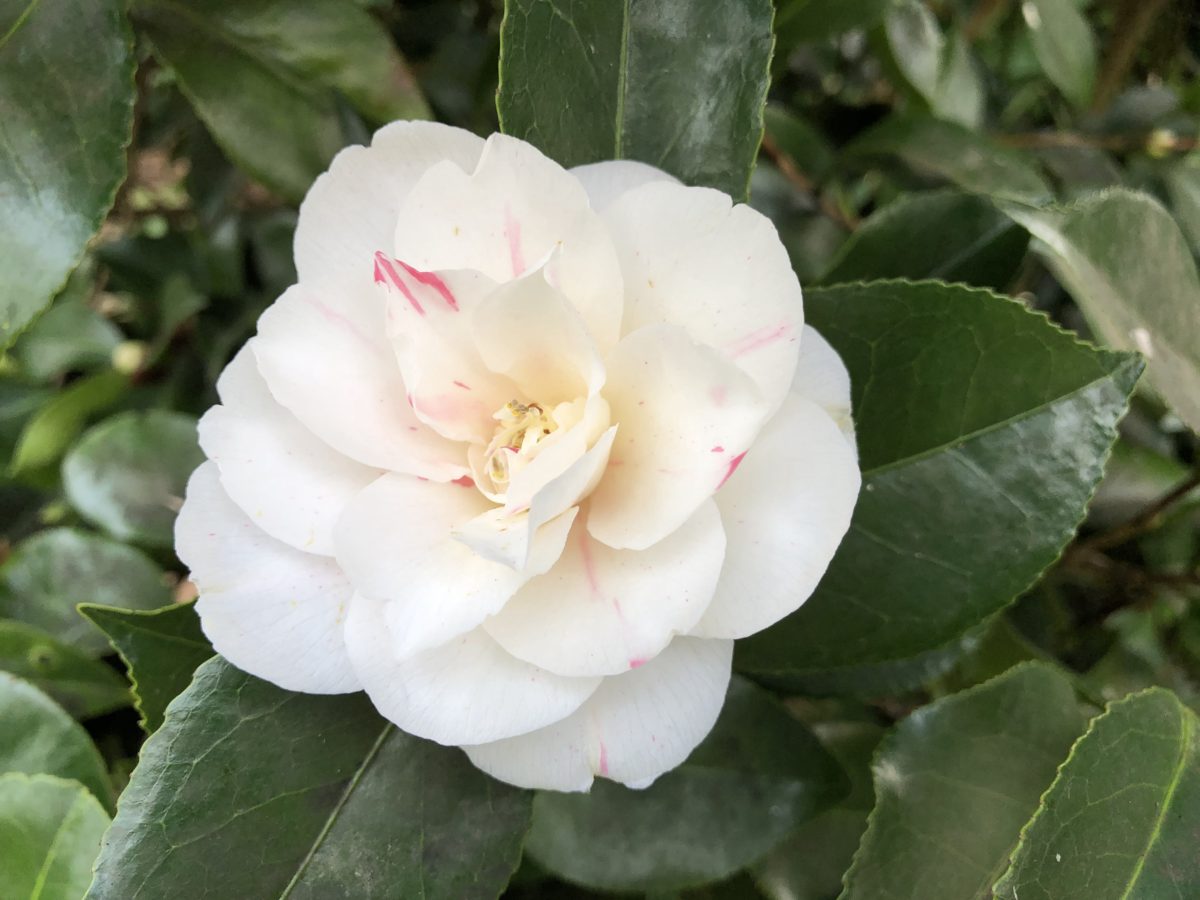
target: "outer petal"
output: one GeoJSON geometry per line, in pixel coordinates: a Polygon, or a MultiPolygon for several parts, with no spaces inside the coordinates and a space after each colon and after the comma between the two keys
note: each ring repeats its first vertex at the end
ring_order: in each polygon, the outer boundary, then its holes
{"type": "Polygon", "coordinates": [[[811,595],[848,528],[861,483],[854,451],[832,419],[816,404],[792,393],[755,443],[742,466],[716,496],[727,535],[726,558],[714,599],[692,633],[701,637],[740,638],[755,633],[794,611],[811,595]]]}
{"type": "Polygon", "coordinates": [[[362,297],[325,292],[317,293],[301,284],[287,290],[260,318],[254,349],[259,368],[274,398],[296,416],[303,425],[336,450],[367,465],[446,481],[466,473],[464,450],[424,426],[407,403],[400,371],[385,333],[384,294],[371,284],[362,297]]]}
{"type": "Polygon", "coordinates": [[[599,689],[572,716],[538,731],[494,743],[463,747],[475,765],[503,781],[523,787],[571,791],[587,791],[595,774],[636,787],[646,787],[660,775],[681,764],[713,727],[724,701],[730,674],[732,641],[677,638],[658,657],[637,670],[605,679],[599,689]]]}
{"type": "Polygon", "coordinates": [[[350,502],[334,532],[337,557],[358,592],[371,600],[386,601],[386,618],[396,637],[391,652],[402,658],[440,644],[472,629],[488,616],[498,611],[527,578],[549,568],[561,553],[573,516],[547,524],[534,535],[531,565],[526,574],[483,557],[452,536],[453,529],[493,507],[473,487],[424,481],[391,473],[377,480],[350,502]]]}
{"type": "Polygon", "coordinates": [[[401,660],[395,655],[394,632],[389,630],[382,605],[356,595],[347,621],[347,640],[352,660],[365,689],[380,713],[407,732],[445,744],[485,742],[528,732],[572,714],[596,689],[601,679],[574,679],[557,676],[511,657],[481,630],[470,631],[444,645],[401,660]]]}
{"type": "Polygon", "coordinates": [[[351,667],[343,638],[345,609],[353,592],[334,560],[304,553],[278,542],[256,527],[226,495],[220,484],[216,465],[207,461],[196,470],[188,484],[187,497],[176,523],[176,549],[201,592],[197,607],[203,629],[216,650],[241,669],[290,690],[327,694],[357,691],[360,685],[351,667]]]}
{"type": "Polygon", "coordinates": [[[620,320],[622,283],[619,262],[605,228],[590,207],[580,182],[529,144],[499,134],[490,137],[477,167],[469,176],[452,163],[432,168],[414,189],[400,210],[395,235],[395,254],[421,270],[474,269],[501,283],[543,265],[553,252],[557,254],[546,275],[580,311],[603,351],[615,343],[620,320]]]}
{"type": "Polygon", "coordinates": [[[768,413],[761,394],[747,375],[713,349],[695,344],[681,328],[660,325],[648,327],[624,338],[609,361],[608,383],[605,392],[619,429],[606,474],[592,496],[588,527],[593,537],[615,548],[645,549],[681,526],[737,467],[768,413]]]}
{"type": "Polygon", "coordinates": [[[209,409],[199,422],[199,439],[204,452],[220,469],[221,484],[232,500],[268,534],[298,549],[323,555],[333,555],[332,528],[342,510],[353,496],[383,473],[346,458],[319,440],[273,399],[257,370],[250,342],[233,358],[216,385],[223,404],[209,409]]]}
{"type": "Polygon", "coordinates": [[[819,333],[809,325],[805,325],[801,342],[799,360],[791,391],[816,403],[832,418],[853,446],[855,442],[854,427],[851,411],[851,384],[849,374],[839,355],[819,333]]]}
{"type": "Polygon", "coordinates": [[[717,348],[752,377],[774,410],[792,383],[803,317],[801,290],[785,250],[770,220],[746,205],[732,205],[728,196],[714,190],[654,182],[622,194],[603,214],[620,257],[625,286],[624,334],[657,322],[683,326],[694,339],[717,348]]]}
{"type": "Polygon", "coordinates": [[[640,186],[656,182],[680,183],[675,177],[651,165],[631,160],[612,160],[574,167],[568,171],[583,183],[593,210],[602,211],[624,193],[640,186]]]}
{"type": "Polygon", "coordinates": [[[344,149],[334,159],[326,173],[317,178],[301,206],[295,238],[296,265],[301,284],[341,288],[351,292],[369,292],[371,285],[371,260],[376,250],[391,248],[400,205],[419,179],[430,167],[445,161],[467,171],[473,171],[483,150],[484,140],[464,130],[434,123],[404,121],[387,125],[374,134],[370,147],[355,146],[344,149]]]}
{"type": "Polygon", "coordinates": [[[715,590],[724,555],[725,538],[716,504],[710,499],[683,526],[645,551],[615,550],[590,538],[582,521],[575,523],[563,555],[550,571],[523,586],[498,615],[486,622],[484,628],[512,655],[558,674],[570,676],[614,675],[642,666],[660,653],[676,634],[688,631],[699,620],[715,590]]]}

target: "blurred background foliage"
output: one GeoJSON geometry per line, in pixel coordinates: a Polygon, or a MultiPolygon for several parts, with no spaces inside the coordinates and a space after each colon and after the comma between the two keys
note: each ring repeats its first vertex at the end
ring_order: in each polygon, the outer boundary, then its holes
{"type": "MultiPolygon", "coordinates": [[[[431,117],[485,134],[497,129],[496,94],[501,5],[483,0],[134,0],[129,11],[136,57],[131,143],[113,206],[60,290],[24,283],[31,299],[7,302],[6,334],[16,335],[0,361],[0,559],[0,668],[31,682],[83,725],[100,755],[81,778],[107,807],[137,760],[141,715],[153,722],[171,694],[132,705],[123,669],[104,632],[76,613],[78,602],[147,611],[195,594],[172,551],[172,525],[187,476],[199,460],[195,418],[215,400],[214,381],[265,307],[295,279],[291,248],[298,201],[337,151],[391,119],[431,117]],[[39,313],[38,291],[54,299],[39,313]]],[[[1009,294],[1085,337],[1093,334],[1046,250],[1004,205],[1013,201],[1073,201],[1105,188],[1129,187],[1159,199],[1195,253],[1200,252],[1200,15],[1184,0],[779,0],[766,129],[749,200],[775,222],[805,287],[890,277],[964,282],[1009,294]]],[[[1200,711],[1200,464],[1196,434],[1162,382],[1143,380],[1079,537],[1027,595],[969,640],[921,686],[879,696],[789,701],[851,773],[854,790],[749,871],[689,897],[835,897],[872,803],[866,763],[884,728],[930,701],[983,681],[1022,660],[1048,661],[1097,705],[1160,684],[1200,711]]],[[[509,890],[514,897],[585,896],[528,861],[509,890]]],[[[0,76],[9,105],[19,71],[0,42],[0,76]]],[[[201,635],[190,634],[190,651],[181,678],[206,654],[201,635]]],[[[16,7],[0,3],[1,32],[16,23],[16,7]]],[[[1200,311],[1192,294],[1192,331],[1200,311]]]]}

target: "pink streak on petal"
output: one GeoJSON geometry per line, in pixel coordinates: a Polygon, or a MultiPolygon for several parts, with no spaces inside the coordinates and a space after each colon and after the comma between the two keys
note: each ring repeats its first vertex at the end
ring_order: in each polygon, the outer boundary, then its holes
{"type": "Polygon", "coordinates": [[[724,447],[720,445],[712,447],[710,452],[715,453],[724,453],[724,447]]]}
{"type": "Polygon", "coordinates": [[[344,315],[312,297],[306,296],[305,301],[320,313],[323,318],[329,323],[343,328],[352,333],[356,339],[370,348],[372,352],[377,352],[377,348],[374,342],[361,331],[358,326],[344,315]]]}
{"type": "Polygon", "coordinates": [[[458,478],[453,479],[451,483],[464,487],[474,487],[475,483],[472,477],[464,475],[458,478]]]}
{"type": "Polygon", "coordinates": [[[746,455],[746,450],[731,459],[723,476],[717,487],[718,490],[724,485],[737,469],[746,455]]]}
{"type": "Polygon", "coordinates": [[[452,311],[459,312],[459,305],[454,295],[442,279],[434,273],[420,270],[398,259],[395,261],[419,283],[431,287],[440,294],[452,311]]]}
{"type": "Polygon", "coordinates": [[[609,771],[606,746],[603,741],[600,741],[599,750],[598,775],[607,776],[609,771]]]}
{"type": "Polygon", "coordinates": [[[452,383],[458,387],[465,390],[471,390],[470,386],[460,381],[456,380],[452,383]]]}
{"type": "Polygon", "coordinates": [[[769,345],[788,335],[791,330],[791,326],[785,323],[778,326],[761,328],[748,334],[726,346],[725,350],[731,357],[737,357],[769,345]]]}
{"type": "Polygon", "coordinates": [[[424,316],[425,312],[422,306],[396,270],[391,259],[386,256],[382,251],[377,251],[375,255],[375,263],[376,283],[382,283],[389,284],[397,288],[410,303],[414,309],[419,315],[424,316]]]}
{"type": "Polygon", "coordinates": [[[511,264],[514,277],[520,276],[525,270],[525,265],[521,243],[521,226],[519,221],[513,216],[510,208],[506,207],[505,214],[504,234],[508,242],[511,264]]]}
{"type": "Polygon", "coordinates": [[[709,396],[713,405],[719,407],[724,405],[727,399],[727,391],[725,387],[721,385],[717,385],[710,389],[709,396]]]}
{"type": "Polygon", "coordinates": [[[594,598],[601,599],[601,594],[595,565],[586,530],[581,530],[579,540],[581,557],[589,587],[594,598]]]}
{"type": "Polygon", "coordinates": [[[648,661],[646,658],[638,657],[629,659],[629,666],[631,670],[639,668],[648,661]]]}

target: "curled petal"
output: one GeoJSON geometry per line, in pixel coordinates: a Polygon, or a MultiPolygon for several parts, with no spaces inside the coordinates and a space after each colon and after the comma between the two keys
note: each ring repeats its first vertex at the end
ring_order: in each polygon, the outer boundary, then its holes
{"type": "Polygon", "coordinates": [[[569,170],[581,183],[587,193],[592,209],[602,211],[612,204],[618,197],[635,188],[655,182],[680,183],[675,177],[649,164],[631,160],[610,160],[575,167],[569,170]]]}
{"type": "Polygon", "coordinates": [[[679,637],[650,663],[622,675],[606,678],[592,696],[572,715],[543,729],[504,740],[463,748],[476,766],[502,780],[522,787],[585,792],[597,775],[638,788],[647,786],[663,773],[682,763],[713,727],[724,701],[730,675],[733,642],[679,637]]]}
{"type": "Polygon", "coordinates": [[[260,529],[224,494],[215,463],[202,463],[189,480],[186,499],[176,522],[176,549],[200,591],[197,607],[203,629],[216,650],[240,668],[289,690],[327,694],[351,692],[361,688],[350,664],[343,636],[345,613],[353,590],[333,559],[304,553],[275,540],[260,529]]]}
{"type": "Polygon", "coordinates": [[[364,688],[380,713],[409,733],[449,745],[497,740],[540,728],[571,714],[595,691],[601,679],[562,678],[511,657],[481,630],[474,630],[432,649],[400,659],[395,652],[396,630],[387,622],[383,605],[355,595],[347,622],[347,641],[352,661],[364,688]]]}
{"type": "Polygon", "coordinates": [[[588,527],[592,536],[614,548],[645,549],[682,525],[735,471],[768,414],[761,393],[747,375],[713,349],[695,343],[681,328],[660,325],[647,327],[624,338],[610,359],[605,394],[619,428],[605,476],[591,497],[588,527]]]}
{"type": "Polygon", "coordinates": [[[854,449],[828,414],[815,403],[792,393],[759,437],[744,463],[715,497],[728,535],[725,562],[713,601],[691,633],[705,638],[741,638],[760,631],[797,609],[813,592],[848,529],[861,482],[854,449]]]}
{"type": "Polygon", "coordinates": [[[243,512],[271,536],[298,549],[327,556],[333,554],[332,531],[335,521],[351,498],[383,473],[343,456],[318,439],[272,398],[256,367],[250,341],[230,362],[216,385],[223,404],[210,408],[199,422],[199,441],[206,455],[218,465],[222,487],[243,512]]]}
{"type": "Polygon", "coordinates": [[[801,342],[799,360],[791,391],[816,403],[833,419],[852,446],[856,444],[851,408],[851,384],[849,374],[841,358],[829,343],[811,326],[805,325],[801,342]]]}
{"type": "Polygon", "coordinates": [[[560,560],[545,574],[530,581],[483,627],[507,650],[515,656],[556,673],[570,676],[615,675],[645,665],[665,648],[676,634],[688,631],[700,619],[715,590],[724,555],[725,537],[715,502],[705,502],[682,527],[644,551],[615,550],[591,538],[581,519],[575,523],[560,560]]]}

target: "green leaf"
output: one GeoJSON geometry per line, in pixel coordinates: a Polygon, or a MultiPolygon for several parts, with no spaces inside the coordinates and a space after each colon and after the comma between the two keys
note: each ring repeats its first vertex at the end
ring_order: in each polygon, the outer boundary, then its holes
{"type": "MultiPolygon", "coordinates": [[[[914,684],[903,669],[914,656],[958,655],[946,646],[1011,602],[1054,560],[1075,531],[1097,482],[1142,364],[1133,356],[1092,349],[1015,301],[985,291],[936,283],[877,282],[811,290],[805,295],[806,317],[839,352],[849,368],[864,483],[849,532],[812,599],[777,625],[737,644],[735,666],[757,678],[816,691],[877,691],[914,684]]],[[[917,683],[935,671],[920,672],[917,683]]]]}
{"type": "Polygon", "coordinates": [[[531,795],[492,780],[474,768],[459,749],[439,746],[402,733],[377,715],[364,695],[325,696],[290,693],[242,673],[218,657],[201,665],[191,686],[170,705],[164,725],[147,740],[103,846],[89,899],[171,896],[177,898],[281,897],[294,898],[364,897],[495,898],[519,862],[521,842],[529,820],[531,795]]]}
{"type": "Polygon", "coordinates": [[[1194,251],[1200,254],[1200,153],[1193,153],[1170,166],[1163,175],[1165,185],[1172,210],[1181,229],[1187,237],[1194,251]]]}
{"type": "Polygon", "coordinates": [[[1193,430],[1200,431],[1200,279],[1189,247],[1171,215],[1149,196],[1124,189],[1112,189],[1065,207],[1032,209],[1012,204],[1006,210],[1040,242],[1036,247],[1084,312],[1090,325],[1105,341],[1118,348],[1139,350],[1146,357],[1149,383],[1193,430]]]}
{"type": "Polygon", "coordinates": [[[188,476],[204,459],[197,442],[195,418],[161,409],[144,412],[127,412],[112,417],[89,429],[63,460],[62,477],[67,499],[80,514],[118,539],[153,546],[170,546],[173,542],[173,524],[184,494],[188,476]]]}
{"type": "Polygon", "coordinates": [[[1167,690],[1153,688],[1114,704],[1092,722],[1087,733],[1075,746],[1032,820],[1026,825],[1008,871],[996,885],[996,896],[1005,900],[1152,900],[1200,896],[1200,857],[1196,854],[1200,825],[1200,721],[1167,690]]]}
{"type": "Polygon", "coordinates": [[[58,528],[40,532],[21,543],[0,569],[0,616],[16,619],[43,629],[54,637],[92,656],[101,656],[111,651],[105,636],[76,612],[76,605],[84,601],[129,608],[155,609],[169,602],[170,596],[158,567],[143,554],[131,547],[88,533],[68,528],[58,528]]]}
{"type": "Polygon", "coordinates": [[[89,789],[95,797],[107,806],[111,806],[114,796],[103,761],[88,733],[51,699],[33,686],[5,672],[0,672],[0,773],[15,772],[30,774],[46,773],[76,780],[89,789]]]}
{"type": "Polygon", "coordinates": [[[500,80],[497,104],[503,131],[531,142],[565,166],[615,159],[635,159],[660,167],[687,183],[719,188],[739,200],[744,199],[763,130],[763,108],[769,81],[772,10],[770,0],[632,0],[560,4],[550,0],[506,0],[501,35],[500,80]]]}
{"type": "Polygon", "coordinates": [[[997,198],[1037,203],[1050,199],[1052,192],[1030,158],[1018,151],[992,143],[987,138],[954,123],[916,115],[890,117],[852,142],[845,152],[860,156],[896,156],[917,172],[949,181],[970,192],[986,194],[997,198]]]}
{"type": "Polygon", "coordinates": [[[154,610],[131,610],[84,604],[79,607],[80,613],[105,632],[127,668],[133,688],[134,703],[141,715],[142,728],[149,734],[161,727],[167,705],[188,686],[197,667],[213,655],[212,647],[203,633],[193,603],[177,604],[154,610]]]}
{"type": "Polygon", "coordinates": [[[786,0],[779,4],[776,26],[780,66],[786,63],[786,55],[798,44],[826,41],[852,29],[868,29],[880,22],[893,0],[786,0]]]}
{"type": "Polygon", "coordinates": [[[968,44],[961,35],[954,34],[948,42],[942,33],[933,12],[920,0],[899,0],[890,6],[884,18],[884,31],[893,63],[903,79],[937,117],[972,127],[978,126],[982,117],[984,100],[982,83],[970,55],[968,44]]]}
{"type": "Polygon", "coordinates": [[[87,719],[107,713],[128,705],[131,699],[127,682],[109,665],[57,640],[48,633],[20,622],[0,619],[0,669],[22,678],[43,691],[77,719],[87,719]]]}
{"type": "Polygon", "coordinates": [[[376,122],[428,116],[428,108],[388,35],[368,13],[340,0],[311,0],[299,5],[278,0],[208,0],[202,4],[165,0],[136,0],[132,15],[142,31],[149,37],[162,61],[173,69],[185,94],[224,151],[255,178],[292,200],[299,200],[347,139],[340,122],[336,92],[344,94],[364,115],[376,122]]]}
{"type": "Polygon", "coordinates": [[[764,112],[766,133],[779,151],[790,159],[804,175],[816,182],[821,182],[829,175],[835,164],[835,150],[830,140],[812,124],[787,108],[776,104],[768,104],[764,112]]]}
{"type": "Polygon", "coordinates": [[[79,784],[47,775],[28,776],[12,773],[0,776],[0,848],[0,881],[6,898],[26,898],[46,900],[73,900],[83,895],[91,880],[93,863],[109,818],[95,798],[79,784]]]}
{"type": "Polygon", "coordinates": [[[873,765],[876,804],[847,876],[841,900],[870,900],[900,896],[935,896],[940,900],[988,900],[992,884],[1018,840],[1021,829],[1086,723],[1069,682],[1053,669],[1030,662],[980,686],[920,708],[896,726],[878,747],[873,765]]]}
{"type": "Polygon", "coordinates": [[[1089,23],[1075,0],[1022,0],[1021,10],[1031,38],[1034,51],[1041,66],[1050,80],[1077,109],[1085,108],[1091,99],[1096,69],[1096,42],[1089,23]]]}
{"type": "Polygon", "coordinates": [[[0,0],[0,220],[7,224],[0,232],[0,271],[4,276],[0,295],[0,347],[6,347],[59,290],[108,211],[125,172],[125,147],[130,139],[134,95],[131,38],[118,0],[99,0],[83,4],[68,0],[0,0]]]}
{"type": "Polygon", "coordinates": [[[903,195],[865,220],[844,245],[820,281],[827,284],[877,278],[937,279],[1003,290],[1012,281],[1024,257],[1029,236],[987,198],[948,190],[903,195]]]}
{"type": "Polygon", "coordinates": [[[543,867],[572,882],[603,890],[670,890],[727,877],[768,852],[797,825],[844,794],[847,786],[840,768],[803,724],[793,718],[767,693],[736,677],[715,729],[680,768],[666,774],[645,790],[635,791],[608,781],[597,781],[589,794],[539,793],[534,804],[534,820],[526,850],[543,867]]]}
{"type": "Polygon", "coordinates": [[[53,397],[27,422],[18,439],[9,468],[9,473],[15,475],[38,470],[57,462],[80,433],[89,419],[115,405],[129,387],[129,377],[110,370],[79,379],[53,397]]]}

